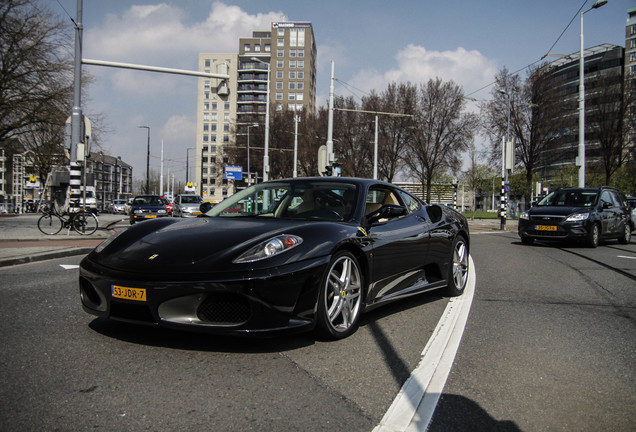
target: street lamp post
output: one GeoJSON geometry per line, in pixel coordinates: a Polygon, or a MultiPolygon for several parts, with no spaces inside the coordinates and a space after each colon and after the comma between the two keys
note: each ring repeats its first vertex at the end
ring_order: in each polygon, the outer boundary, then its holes
{"type": "Polygon", "coordinates": [[[499,93],[506,96],[508,100],[507,121],[506,135],[502,145],[502,182],[501,195],[500,218],[500,230],[505,230],[507,211],[507,195],[505,190],[505,186],[508,180],[508,174],[506,164],[507,160],[506,155],[506,149],[509,139],[510,131],[511,101],[510,93],[499,89],[499,93]]]}
{"type": "Polygon", "coordinates": [[[270,88],[270,64],[259,59],[253,56],[250,60],[266,65],[267,69],[266,96],[265,130],[264,145],[263,173],[263,181],[268,181],[269,165],[269,158],[268,154],[269,150],[269,128],[270,116],[269,112],[270,88]]]}
{"type": "Polygon", "coordinates": [[[251,184],[251,176],[250,155],[250,128],[259,126],[259,124],[255,123],[253,124],[245,126],[247,127],[247,160],[248,182],[248,186],[252,185],[251,184]]]}
{"type": "Polygon", "coordinates": [[[579,135],[578,152],[577,165],[579,166],[578,175],[578,187],[582,188],[585,187],[585,102],[584,75],[584,44],[583,21],[583,15],[593,9],[596,9],[606,4],[609,0],[597,0],[592,7],[580,13],[580,48],[579,71],[579,135]]]}
{"type": "Polygon", "coordinates": [[[148,126],[138,126],[138,128],[143,128],[147,129],[147,158],[146,185],[146,194],[150,194],[149,183],[149,171],[150,149],[150,127],[148,126]]]}
{"type": "Polygon", "coordinates": [[[194,148],[187,148],[186,151],[186,188],[189,182],[189,152],[190,150],[194,150],[194,148]]]}

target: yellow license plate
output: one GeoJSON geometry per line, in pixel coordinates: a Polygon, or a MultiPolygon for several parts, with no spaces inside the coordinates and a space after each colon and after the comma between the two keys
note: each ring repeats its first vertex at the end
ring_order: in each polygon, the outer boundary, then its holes
{"type": "Polygon", "coordinates": [[[200,212],[195,211],[194,213],[193,211],[193,215],[199,215],[202,213],[200,212]]]}
{"type": "Polygon", "coordinates": [[[154,215],[146,215],[145,218],[155,218],[158,216],[154,215]]]}
{"type": "Polygon", "coordinates": [[[116,298],[137,301],[145,302],[147,298],[146,297],[146,289],[126,287],[113,285],[112,288],[112,296],[116,298]]]}
{"type": "Polygon", "coordinates": [[[538,231],[557,231],[557,227],[555,226],[537,225],[536,225],[535,229],[538,231]]]}

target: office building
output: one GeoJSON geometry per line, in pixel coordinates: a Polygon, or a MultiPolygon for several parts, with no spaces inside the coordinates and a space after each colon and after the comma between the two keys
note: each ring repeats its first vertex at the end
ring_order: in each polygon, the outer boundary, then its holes
{"type": "MultiPolygon", "coordinates": [[[[225,178],[225,166],[236,164],[226,151],[231,145],[247,151],[246,140],[251,128],[254,151],[251,158],[250,171],[260,178],[262,174],[263,140],[269,90],[270,115],[281,110],[316,112],[316,59],[317,53],[312,24],[308,22],[274,22],[268,31],[254,31],[250,37],[239,38],[238,54],[199,54],[199,70],[231,75],[229,80],[199,78],[197,97],[197,132],[195,174],[195,188],[206,200],[219,201],[234,193],[234,182],[225,178]],[[260,127],[260,141],[255,140],[254,127],[260,127]]],[[[247,166],[242,166],[242,171],[247,173],[247,166]]]]}

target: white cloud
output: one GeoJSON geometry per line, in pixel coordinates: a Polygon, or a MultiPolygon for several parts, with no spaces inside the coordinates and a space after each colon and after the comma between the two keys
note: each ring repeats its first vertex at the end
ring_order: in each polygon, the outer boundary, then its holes
{"type": "Polygon", "coordinates": [[[167,142],[189,141],[194,143],[196,136],[195,129],[196,131],[196,125],[188,116],[182,115],[174,115],[168,119],[161,129],[161,137],[167,142]]]}
{"type": "Polygon", "coordinates": [[[465,92],[469,92],[479,88],[491,81],[496,73],[497,69],[495,62],[487,58],[475,50],[469,51],[459,46],[455,51],[431,51],[421,46],[409,45],[396,55],[396,64],[395,68],[382,72],[370,69],[360,71],[351,81],[352,85],[367,91],[374,89],[379,92],[385,89],[390,82],[403,82],[422,83],[438,77],[446,81],[452,80],[463,87],[465,92]]]}

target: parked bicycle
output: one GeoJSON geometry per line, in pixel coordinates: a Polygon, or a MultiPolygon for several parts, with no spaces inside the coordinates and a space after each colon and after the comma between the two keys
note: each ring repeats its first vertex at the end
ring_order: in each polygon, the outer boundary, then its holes
{"type": "Polygon", "coordinates": [[[82,235],[89,235],[94,233],[98,227],[98,219],[93,213],[80,207],[77,210],[62,214],[57,211],[53,205],[45,205],[39,209],[43,214],[38,221],[38,227],[41,232],[48,235],[55,235],[65,228],[69,231],[72,229],[82,235]]]}

